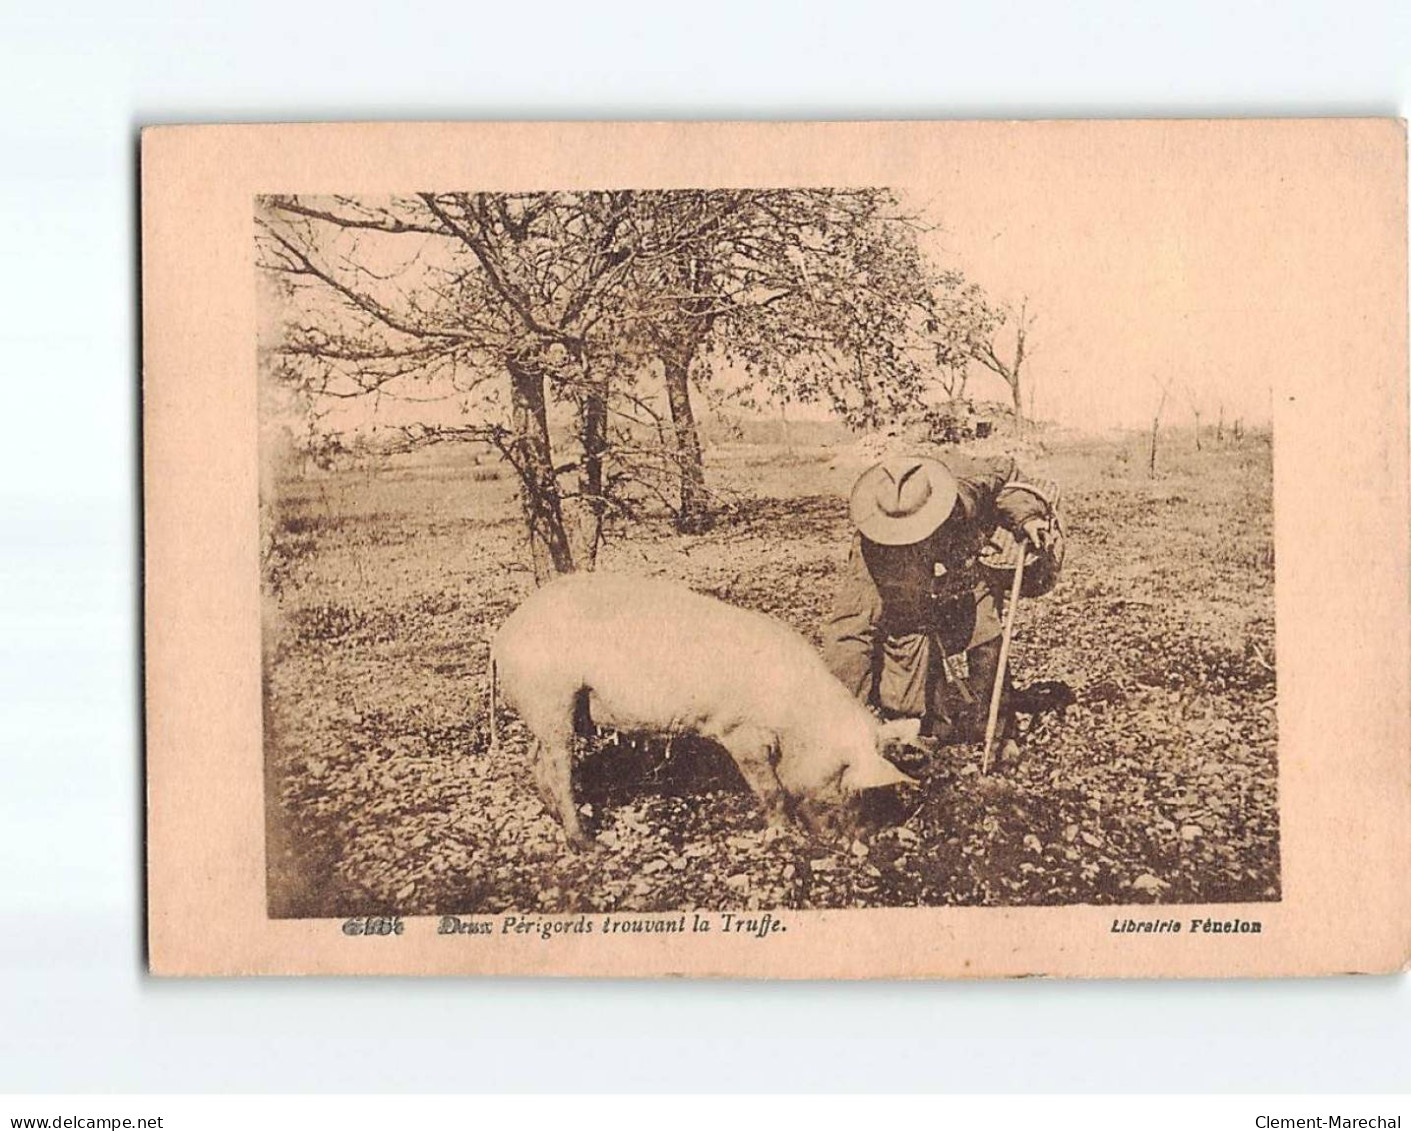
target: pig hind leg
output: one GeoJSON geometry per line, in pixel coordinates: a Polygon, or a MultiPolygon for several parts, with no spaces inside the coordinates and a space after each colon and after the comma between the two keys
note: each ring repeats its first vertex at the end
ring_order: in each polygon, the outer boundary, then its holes
{"type": "Polygon", "coordinates": [[[538,794],[551,815],[560,822],[570,846],[576,849],[591,843],[583,830],[573,795],[571,775],[574,739],[575,706],[578,698],[576,694],[557,704],[542,703],[525,721],[536,737],[534,779],[538,794]]]}
{"type": "Polygon", "coordinates": [[[546,808],[562,827],[569,845],[575,849],[582,849],[590,844],[591,840],[583,830],[572,792],[571,774],[573,746],[571,732],[538,739],[534,769],[537,791],[546,808]]]}

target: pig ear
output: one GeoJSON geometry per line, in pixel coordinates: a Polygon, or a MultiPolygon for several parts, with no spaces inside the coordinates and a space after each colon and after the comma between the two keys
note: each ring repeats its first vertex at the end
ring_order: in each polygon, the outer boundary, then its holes
{"type": "Polygon", "coordinates": [[[853,764],[846,767],[840,780],[844,790],[850,793],[860,793],[865,790],[902,785],[919,786],[918,782],[904,773],[880,756],[869,758],[860,766],[853,764]]]}
{"type": "Polygon", "coordinates": [[[882,722],[878,726],[878,744],[880,748],[911,745],[915,744],[920,734],[921,718],[900,717],[882,722]]]}

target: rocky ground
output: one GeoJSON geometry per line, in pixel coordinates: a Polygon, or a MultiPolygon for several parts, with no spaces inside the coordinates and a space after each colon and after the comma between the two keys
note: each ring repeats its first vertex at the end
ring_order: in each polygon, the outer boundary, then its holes
{"type": "MultiPolygon", "coordinates": [[[[1014,661],[1018,682],[1062,681],[1077,701],[1029,725],[1020,764],[982,778],[976,747],[952,747],[914,769],[927,783],[924,805],[904,824],[844,845],[815,843],[800,833],[772,839],[729,758],[702,743],[599,744],[581,754],[577,789],[603,850],[573,856],[533,792],[522,727],[508,718],[498,755],[487,753],[487,638],[531,586],[510,482],[496,467],[448,450],[404,464],[285,480],[267,520],[266,697],[271,912],[283,916],[453,912],[795,908],[1271,900],[1279,897],[1270,446],[1259,434],[1195,449],[1190,434],[1168,438],[1157,477],[1147,475],[1144,438],[1048,436],[1021,447],[1026,469],[1064,483],[1069,562],[1056,590],[1021,606],[1014,661]]],[[[662,528],[633,531],[605,550],[601,568],[665,575],[785,619],[813,638],[849,541],[844,493],[871,449],[854,443],[787,450],[755,443],[713,448],[710,478],[729,501],[729,515],[706,535],[684,538],[662,528]]]]}

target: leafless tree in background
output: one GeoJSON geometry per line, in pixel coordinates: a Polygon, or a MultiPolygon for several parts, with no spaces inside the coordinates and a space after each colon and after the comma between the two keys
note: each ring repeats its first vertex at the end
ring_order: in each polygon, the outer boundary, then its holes
{"type": "Polygon", "coordinates": [[[1028,340],[1037,316],[1030,311],[1028,295],[1021,299],[1018,309],[1007,307],[995,314],[987,332],[979,334],[972,342],[972,356],[984,366],[1003,379],[1010,392],[1016,422],[1022,427],[1024,416],[1023,396],[1024,364],[1032,352],[1028,345],[1028,340]],[[1014,341],[1007,360],[998,352],[996,341],[997,332],[1006,324],[1013,325],[1014,341]]]}
{"type": "Polygon", "coordinates": [[[1156,473],[1158,438],[1161,419],[1167,402],[1173,381],[1170,377],[1165,378],[1153,377],[1160,391],[1160,396],[1153,415],[1150,442],[1148,469],[1149,477],[1155,478],[1156,473]]]}

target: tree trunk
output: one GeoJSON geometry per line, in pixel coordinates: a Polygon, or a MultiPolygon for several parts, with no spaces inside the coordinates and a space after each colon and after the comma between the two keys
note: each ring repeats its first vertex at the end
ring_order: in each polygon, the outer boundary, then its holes
{"type": "Polygon", "coordinates": [[[1149,477],[1156,478],[1157,450],[1160,422],[1169,393],[1170,387],[1170,378],[1166,383],[1161,385],[1161,395],[1153,416],[1149,462],[1149,477]]]}
{"type": "Polygon", "coordinates": [[[605,381],[593,380],[580,408],[580,438],[583,451],[579,483],[578,519],[575,525],[578,535],[574,549],[574,560],[580,568],[591,570],[595,567],[598,549],[601,543],[606,507],[604,492],[604,463],[608,447],[607,426],[607,390],[605,381]]]}
{"type": "Polygon", "coordinates": [[[671,348],[664,350],[662,356],[668,400],[675,433],[677,463],[680,485],[680,504],[676,520],[678,529],[686,533],[699,533],[710,525],[705,486],[701,445],[690,399],[689,371],[694,349],[693,344],[685,348],[671,348]]]}
{"type": "Polygon", "coordinates": [[[604,458],[607,448],[607,409],[605,392],[596,386],[585,398],[581,412],[581,420],[583,452],[583,472],[582,481],[584,493],[590,497],[601,500],[603,494],[604,472],[604,458]]]}
{"type": "Polygon", "coordinates": [[[511,461],[519,477],[521,501],[536,582],[541,583],[554,575],[574,572],[574,560],[564,524],[561,501],[555,476],[547,420],[543,371],[512,359],[506,362],[510,374],[513,437],[510,447],[511,461]]]}
{"type": "Polygon", "coordinates": [[[1011,371],[1009,378],[1009,383],[1012,395],[1016,427],[1016,431],[1020,433],[1024,432],[1025,420],[1023,406],[1021,376],[1017,364],[1011,371]]]}
{"type": "Polygon", "coordinates": [[[1029,323],[1026,298],[1021,305],[1016,326],[1016,338],[1014,358],[1010,374],[1010,382],[1018,433],[1023,434],[1025,424],[1023,408],[1021,374],[1026,354],[1026,340],[1029,323]]]}

